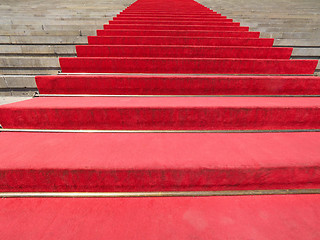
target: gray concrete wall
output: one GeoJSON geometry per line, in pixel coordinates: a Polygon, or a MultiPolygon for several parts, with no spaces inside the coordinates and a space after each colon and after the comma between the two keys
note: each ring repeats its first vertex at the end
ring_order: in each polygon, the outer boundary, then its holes
{"type": "MultiPolygon", "coordinates": [[[[295,48],[291,58],[298,59],[320,59],[320,0],[198,0],[198,2],[220,13],[241,23],[242,26],[249,26],[251,31],[257,31],[261,32],[261,37],[271,38],[275,38],[274,46],[287,46],[295,48]]],[[[319,76],[320,68],[319,63],[315,74],[319,76]]]]}
{"type": "MultiPolygon", "coordinates": [[[[34,76],[44,74],[57,74],[60,69],[58,61],[58,57],[65,56],[76,56],[74,44],[87,44],[87,35],[96,35],[96,29],[102,29],[104,24],[106,23],[121,11],[134,2],[134,0],[97,0],[93,1],[83,0],[69,0],[65,1],[61,0],[42,1],[36,0],[0,0],[0,96],[32,96],[36,88],[34,76]]],[[[6,101],[2,98],[0,104],[6,101]]]]}

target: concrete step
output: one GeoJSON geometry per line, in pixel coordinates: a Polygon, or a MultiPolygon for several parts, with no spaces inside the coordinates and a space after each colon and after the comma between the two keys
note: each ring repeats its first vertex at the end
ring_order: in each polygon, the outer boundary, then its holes
{"type": "Polygon", "coordinates": [[[300,32],[307,32],[315,34],[317,34],[320,32],[320,28],[311,28],[304,26],[306,27],[297,27],[293,28],[286,26],[288,27],[252,27],[249,29],[254,30],[258,30],[262,32],[293,32],[291,33],[300,32]]]}
{"type": "MultiPolygon", "coordinates": [[[[89,20],[83,21],[71,20],[65,21],[67,20],[55,20],[45,19],[41,20],[41,24],[46,25],[77,25],[81,24],[90,25],[88,24],[97,25],[102,25],[106,23],[107,21],[107,19],[103,19],[103,18],[99,20],[89,20]]],[[[22,20],[14,19],[4,19],[0,20],[0,24],[5,24],[5,25],[9,24],[18,25],[28,25],[39,24],[39,20],[35,19],[31,18],[33,19],[25,19],[27,20],[21,19],[22,20]]]]}
{"type": "Polygon", "coordinates": [[[7,96],[9,97],[5,96],[1,96],[0,99],[0,105],[12,103],[26,100],[31,99],[30,97],[19,97],[7,96]]]}
{"type": "Polygon", "coordinates": [[[284,39],[288,39],[288,40],[292,39],[296,39],[310,40],[315,40],[319,38],[320,36],[320,31],[316,33],[302,32],[264,32],[260,34],[260,37],[267,38],[284,39]]]}
{"type": "Polygon", "coordinates": [[[14,30],[21,31],[60,31],[67,30],[74,31],[83,30],[90,31],[94,30],[101,28],[101,24],[95,25],[90,25],[82,24],[78,23],[77,25],[45,25],[41,24],[41,22],[36,23],[38,24],[26,25],[19,25],[7,24],[1,25],[1,30],[4,31],[16,31],[14,30]]]}
{"type": "MultiPolygon", "coordinates": [[[[58,58],[56,54],[52,54],[51,56],[45,55],[36,55],[28,56],[24,54],[22,55],[8,55],[0,56],[0,74],[19,75],[24,75],[29,74],[33,75],[44,74],[57,74],[60,69],[60,66],[58,58]]],[[[13,79],[16,78],[13,82],[16,86],[12,85],[11,88],[19,88],[22,86],[28,88],[29,86],[28,84],[24,86],[25,82],[23,80],[20,84],[19,81],[21,80],[21,76],[14,76],[9,78],[13,79]]]]}
{"type": "Polygon", "coordinates": [[[19,44],[17,45],[24,44],[48,44],[52,45],[61,44],[86,44],[88,43],[87,38],[86,36],[0,36],[0,44],[19,44]]]}
{"type": "Polygon", "coordinates": [[[264,28],[262,27],[275,28],[288,28],[292,30],[293,30],[296,28],[300,28],[307,27],[308,30],[312,30],[319,29],[319,27],[318,23],[310,23],[300,22],[286,23],[280,20],[281,21],[277,21],[272,19],[271,18],[269,22],[258,22],[254,19],[250,20],[249,19],[241,21],[242,25],[248,25],[251,27],[264,28]]]}
{"type": "Polygon", "coordinates": [[[0,29],[0,36],[19,36],[21,35],[26,36],[30,35],[33,36],[84,36],[95,35],[96,31],[94,30],[47,30],[4,30],[0,29]]]}
{"type": "Polygon", "coordinates": [[[320,43],[318,40],[308,39],[274,39],[274,46],[282,46],[299,47],[308,47],[315,48],[313,47],[320,48],[320,43]]]}
{"type": "Polygon", "coordinates": [[[90,24],[94,22],[99,23],[106,22],[113,19],[111,14],[110,16],[104,16],[92,18],[80,17],[75,16],[72,18],[68,18],[58,17],[54,18],[46,17],[42,18],[23,16],[25,17],[16,17],[13,19],[8,19],[2,18],[0,21],[4,24],[27,24],[39,22],[48,23],[62,23],[62,25],[69,22],[72,24],[73,23],[81,24],[86,23],[90,24]],[[24,23],[22,22],[25,21],[24,23]]]}
{"type": "Polygon", "coordinates": [[[43,57],[39,56],[35,57],[25,57],[7,56],[3,56],[5,57],[0,57],[0,69],[7,68],[5,69],[12,68],[58,68],[60,67],[58,58],[56,57],[43,57]]]}
{"type": "Polygon", "coordinates": [[[271,13],[267,13],[259,15],[260,14],[247,14],[241,15],[224,13],[222,14],[225,15],[237,21],[246,20],[250,20],[257,19],[257,22],[267,22],[267,19],[272,19],[272,21],[276,21],[293,22],[307,22],[318,23],[319,21],[319,15],[315,15],[313,16],[305,14],[306,15],[286,15],[282,13],[283,14],[280,13],[276,15],[271,13]]]}
{"type": "Polygon", "coordinates": [[[292,56],[299,57],[297,56],[310,57],[320,57],[320,47],[318,48],[294,48],[293,51],[292,56]]]}
{"type": "MultiPolygon", "coordinates": [[[[26,88],[28,89],[22,88],[14,88],[10,89],[0,89],[0,103],[6,104],[9,103],[5,100],[6,101],[1,101],[2,98],[18,98],[15,100],[20,101],[19,99],[24,100],[26,100],[23,98],[30,99],[34,96],[37,91],[37,89],[35,88],[26,88]]],[[[11,101],[14,102],[16,101],[11,101]]]]}
{"type": "Polygon", "coordinates": [[[35,77],[33,76],[27,76],[5,75],[1,75],[0,78],[0,88],[36,88],[35,77]]]}
{"type": "Polygon", "coordinates": [[[0,74],[5,75],[33,75],[31,76],[39,75],[58,74],[60,67],[58,68],[51,67],[39,68],[23,68],[19,67],[21,68],[8,68],[0,69],[0,74]]]}
{"type": "Polygon", "coordinates": [[[74,45],[27,45],[19,44],[17,45],[0,45],[0,56],[7,55],[5,56],[12,55],[18,55],[22,57],[27,57],[31,55],[47,55],[64,56],[68,55],[71,56],[75,56],[76,54],[76,49],[74,45]]]}
{"type": "MultiPolygon", "coordinates": [[[[34,75],[29,76],[25,75],[1,75],[0,78],[0,96],[19,96],[16,100],[16,98],[0,99],[0,104],[3,104],[17,101],[20,99],[19,97],[32,97],[38,89],[37,88],[34,75]]],[[[23,100],[25,98],[20,98],[23,100]]]]}

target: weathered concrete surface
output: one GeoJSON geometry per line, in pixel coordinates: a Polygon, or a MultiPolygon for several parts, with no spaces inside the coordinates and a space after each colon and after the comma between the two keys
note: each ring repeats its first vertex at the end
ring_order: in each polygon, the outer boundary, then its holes
{"type": "MultiPolygon", "coordinates": [[[[262,0],[198,0],[198,2],[224,15],[234,19],[234,21],[240,22],[242,26],[249,26],[252,31],[261,31],[261,37],[267,37],[275,38],[274,46],[287,46],[294,47],[293,58],[298,59],[320,59],[320,0],[270,0],[266,1],[262,0]]],[[[318,65],[315,75],[319,75],[320,70],[320,66],[318,65]]]]}
{"type": "Polygon", "coordinates": [[[31,97],[18,97],[8,96],[10,97],[1,96],[0,99],[0,105],[2,105],[12,103],[21,101],[29,99],[31,99],[31,97]]]}
{"type": "Polygon", "coordinates": [[[320,43],[319,39],[320,33],[320,1],[316,0],[268,0],[270,1],[257,0],[199,0],[200,3],[208,7],[241,23],[240,25],[249,26],[251,30],[262,32],[262,36],[267,37],[273,37],[278,40],[283,39],[287,40],[286,42],[282,41],[276,41],[275,45],[282,45],[286,43],[296,47],[301,41],[295,41],[298,40],[307,40],[315,46],[320,47],[320,43]]]}
{"type": "Polygon", "coordinates": [[[86,44],[87,42],[87,37],[85,36],[33,36],[19,36],[15,35],[13,36],[0,36],[0,44],[86,44]]]}
{"type": "Polygon", "coordinates": [[[0,77],[0,88],[1,86],[1,81],[3,81],[3,85],[4,84],[9,88],[25,88],[23,87],[30,88],[36,88],[36,85],[34,81],[34,77],[33,76],[29,76],[17,75],[18,76],[10,75],[4,75],[0,77]]]}
{"type": "Polygon", "coordinates": [[[74,45],[61,45],[57,44],[53,45],[25,45],[21,44],[17,45],[3,44],[5,45],[0,45],[0,56],[8,56],[21,55],[25,56],[36,55],[54,55],[59,56],[66,55],[75,56],[76,54],[75,48],[74,45]]]}
{"type": "Polygon", "coordinates": [[[51,74],[57,74],[60,68],[58,61],[58,57],[64,56],[75,56],[75,44],[87,44],[87,35],[95,35],[97,29],[102,29],[104,24],[110,20],[117,14],[135,1],[133,0],[113,0],[109,1],[99,0],[89,2],[85,0],[71,0],[65,1],[59,0],[47,1],[27,0],[29,1],[17,0],[13,1],[1,1],[0,7],[0,96],[13,96],[17,95],[26,96],[32,96],[36,88],[34,77],[36,75],[51,74]]]}

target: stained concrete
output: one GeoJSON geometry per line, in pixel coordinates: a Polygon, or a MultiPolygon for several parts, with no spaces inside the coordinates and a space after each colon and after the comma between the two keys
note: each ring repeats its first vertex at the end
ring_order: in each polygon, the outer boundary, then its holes
{"type": "Polygon", "coordinates": [[[32,98],[30,97],[20,97],[22,96],[18,97],[8,96],[9,97],[1,96],[0,99],[0,105],[2,105],[11,103],[27,100],[32,98]]]}

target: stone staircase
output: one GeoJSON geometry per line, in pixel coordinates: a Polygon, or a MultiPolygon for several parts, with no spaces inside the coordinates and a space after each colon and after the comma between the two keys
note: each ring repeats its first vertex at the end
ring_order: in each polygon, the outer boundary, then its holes
{"type": "MultiPolygon", "coordinates": [[[[87,44],[87,36],[92,35],[120,11],[134,1],[107,1],[98,0],[93,3],[84,1],[74,0],[66,2],[59,0],[47,2],[31,1],[11,1],[0,6],[1,19],[0,34],[0,96],[32,96],[37,89],[34,79],[35,75],[57,74],[60,69],[58,57],[76,56],[74,45],[87,44]]],[[[199,2],[239,22],[244,26],[250,26],[250,31],[261,31],[261,37],[275,38],[274,46],[281,47],[294,47],[292,59],[320,59],[320,47],[319,43],[320,31],[319,25],[320,21],[319,13],[320,5],[318,0],[298,1],[242,1],[233,0],[221,1],[208,0],[199,2]]],[[[319,64],[314,74],[319,74],[320,68],[319,64]]]]}
{"type": "Polygon", "coordinates": [[[35,79],[39,92],[33,99],[0,106],[0,140],[2,148],[0,152],[0,239],[7,239],[78,239],[100,238],[127,239],[319,239],[320,208],[318,203],[320,198],[320,77],[313,76],[318,64],[317,59],[290,59],[293,47],[273,47],[273,39],[261,37],[259,32],[252,31],[229,18],[211,10],[192,0],[138,0],[119,14],[93,36],[88,36],[88,44],[76,45],[77,57],[64,56],[59,59],[62,73],[58,75],[39,75],[35,79]]]}

